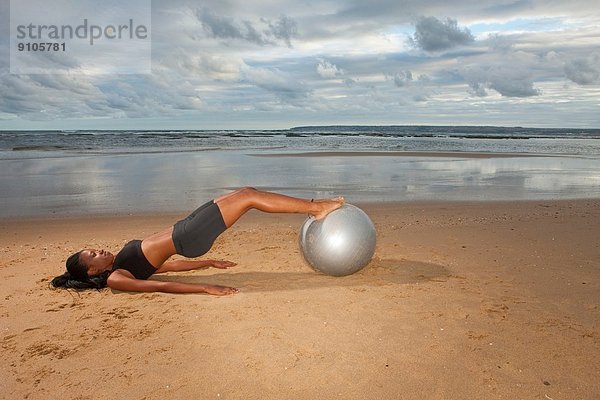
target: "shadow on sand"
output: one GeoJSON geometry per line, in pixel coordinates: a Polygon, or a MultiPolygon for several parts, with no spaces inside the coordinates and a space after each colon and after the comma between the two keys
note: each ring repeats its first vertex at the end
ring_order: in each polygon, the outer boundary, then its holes
{"type": "Polygon", "coordinates": [[[262,272],[258,271],[244,272],[221,272],[209,275],[188,275],[184,276],[170,275],[154,275],[152,279],[166,281],[213,284],[237,287],[244,292],[263,292],[297,290],[334,287],[374,286],[397,285],[436,281],[441,282],[448,280],[449,272],[445,266],[417,261],[388,259],[374,259],[369,265],[362,270],[352,275],[343,277],[333,277],[314,271],[307,267],[305,272],[262,272]]]}

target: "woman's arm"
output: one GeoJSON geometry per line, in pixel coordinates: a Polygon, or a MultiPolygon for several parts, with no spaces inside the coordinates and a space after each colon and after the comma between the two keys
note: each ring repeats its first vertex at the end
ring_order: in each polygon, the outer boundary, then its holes
{"type": "Polygon", "coordinates": [[[193,284],[177,282],[172,282],[148,280],[142,280],[134,278],[129,272],[116,269],[108,278],[107,283],[110,288],[121,291],[140,292],[154,292],[177,293],[206,293],[214,295],[225,295],[237,293],[238,289],[224,286],[200,284],[193,284]]]}
{"type": "Polygon", "coordinates": [[[222,269],[226,269],[234,267],[236,263],[228,261],[214,260],[173,260],[171,261],[166,261],[157,269],[156,273],[173,272],[178,272],[201,269],[205,269],[211,267],[222,269]]]}

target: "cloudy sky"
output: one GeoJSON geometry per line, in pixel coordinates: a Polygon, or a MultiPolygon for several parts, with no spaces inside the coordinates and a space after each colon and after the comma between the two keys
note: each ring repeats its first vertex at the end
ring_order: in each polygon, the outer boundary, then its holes
{"type": "MultiPolygon", "coordinates": [[[[10,0],[0,0],[1,28],[0,52],[0,129],[256,129],[285,128],[298,125],[367,124],[487,125],[600,128],[600,8],[592,0],[459,0],[455,1],[393,0],[286,0],[152,1],[151,74],[115,74],[108,71],[87,71],[75,62],[65,74],[10,74],[10,0]]],[[[136,17],[136,10],[121,10],[115,15],[136,17]]],[[[73,16],[73,10],[54,9],[60,13],[73,16]]],[[[111,7],[108,0],[101,6],[111,7]]]]}

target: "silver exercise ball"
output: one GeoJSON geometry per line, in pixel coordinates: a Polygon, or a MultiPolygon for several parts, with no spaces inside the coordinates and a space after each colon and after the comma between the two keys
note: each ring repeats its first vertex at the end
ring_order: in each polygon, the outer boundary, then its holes
{"type": "Polygon", "coordinates": [[[299,242],[302,254],[311,267],[316,270],[332,276],[342,276],[349,275],[358,271],[367,265],[373,256],[376,242],[376,232],[373,224],[368,215],[359,208],[350,204],[346,204],[331,213],[321,220],[316,220],[312,218],[308,218],[301,227],[299,242]]]}

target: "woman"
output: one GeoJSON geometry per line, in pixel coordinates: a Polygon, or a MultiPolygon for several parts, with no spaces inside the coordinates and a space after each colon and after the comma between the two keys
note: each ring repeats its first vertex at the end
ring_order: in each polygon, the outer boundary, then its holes
{"type": "Polygon", "coordinates": [[[227,269],[237,264],[226,261],[204,260],[189,261],[181,260],[167,261],[172,255],[177,254],[190,258],[198,257],[208,252],[216,238],[239,219],[245,213],[252,208],[271,213],[307,213],[317,219],[324,218],[327,214],[343,205],[344,201],[343,197],[327,200],[310,201],[274,193],[259,191],[253,188],[243,188],[205,203],[187,217],[169,228],[141,240],[135,240],[128,242],[116,256],[106,250],[85,249],[70,256],[66,262],[67,272],[53,279],[52,286],[79,289],[110,287],[121,291],[183,293],[206,293],[216,295],[225,295],[237,293],[236,288],[213,285],[147,280],[152,274],[174,271],[185,271],[211,267],[227,269]]]}

